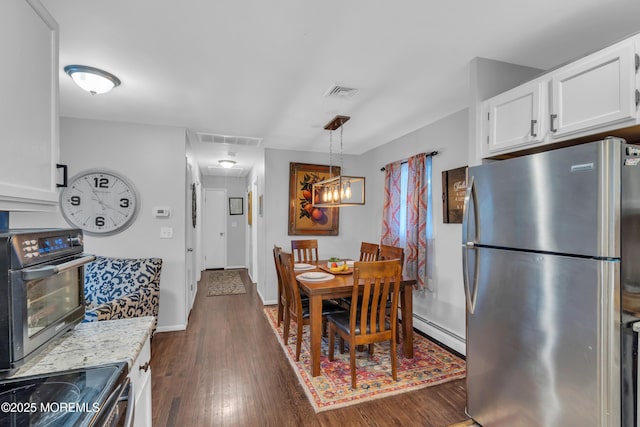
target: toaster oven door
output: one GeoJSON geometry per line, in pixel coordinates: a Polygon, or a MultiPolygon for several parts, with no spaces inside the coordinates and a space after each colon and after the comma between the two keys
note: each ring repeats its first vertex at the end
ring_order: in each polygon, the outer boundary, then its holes
{"type": "Polygon", "coordinates": [[[88,256],[75,256],[11,272],[10,287],[11,315],[10,322],[13,333],[12,365],[18,366],[30,355],[50,340],[72,328],[84,318],[84,265],[96,258],[90,255],[88,256]]]}

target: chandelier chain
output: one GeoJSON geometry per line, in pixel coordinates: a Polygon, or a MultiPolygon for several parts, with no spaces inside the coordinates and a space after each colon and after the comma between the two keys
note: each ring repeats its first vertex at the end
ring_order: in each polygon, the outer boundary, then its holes
{"type": "Polygon", "coordinates": [[[329,177],[331,177],[333,176],[332,171],[332,155],[333,157],[332,150],[332,139],[333,131],[330,131],[330,155],[329,162],[330,164],[329,177]]]}
{"type": "Polygon", "coordinates": [[[340,159],[341,175],[343,172],[343,128],[341,125],[340,130],[340,159]]]}

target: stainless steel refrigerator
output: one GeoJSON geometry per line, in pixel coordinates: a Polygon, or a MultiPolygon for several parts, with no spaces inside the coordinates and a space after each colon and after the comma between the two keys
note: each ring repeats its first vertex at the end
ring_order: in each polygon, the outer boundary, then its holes
{"type": "Polygon", "coordinates": [[[640,148],[618,139],[608,139],[500,161],[469,168],[463,227],[463,261],[467,316],[467,413],[482,426],[531,427],[636,426],[637,390],[636,382],[637,344],[631,325],[640,318],[640,148]]]}

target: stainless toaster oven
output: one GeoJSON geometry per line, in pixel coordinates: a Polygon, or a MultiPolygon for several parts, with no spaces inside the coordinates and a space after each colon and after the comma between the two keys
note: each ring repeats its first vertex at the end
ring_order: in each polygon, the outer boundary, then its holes
{"type": "Polygon", "coordinates": [[[80,229],[10,229],[0,233],[0,377],[9,375],[46,345],[49,341],[74,327],[84,316],[84,264],[94,260],[94,256],[84,254],[83,235],[80,229]]]}

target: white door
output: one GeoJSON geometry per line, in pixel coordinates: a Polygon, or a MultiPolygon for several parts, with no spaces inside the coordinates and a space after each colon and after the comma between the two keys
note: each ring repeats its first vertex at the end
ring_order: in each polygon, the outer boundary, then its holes
{"type": "Polygon", "coordinates": [[[193,212],[196,207],[194,203],[194,197],[197,204],[196,189],[197,185],[193,182],[192,169],[187,161],[186,173],[187,171],[186,182],[187,186],[186,191],[186,228],[185,232],[186,238],[186,253],[185,257],[186,271],[186,282],[187,286],[186,293],[186,307],[187,319],[193,304],[197,288],[196,279],[195,244],[196,243],[195,234],[195,227],[193,219],[193,212]]]}
{"type": "Polygon", "coordinates": [[[208,269],[222,268],[226,267],[226,191],[223,189],[207,189],[205,192],[205,218],[204,237],[203,242],[205,250],[205,268],[208,269]]]}

